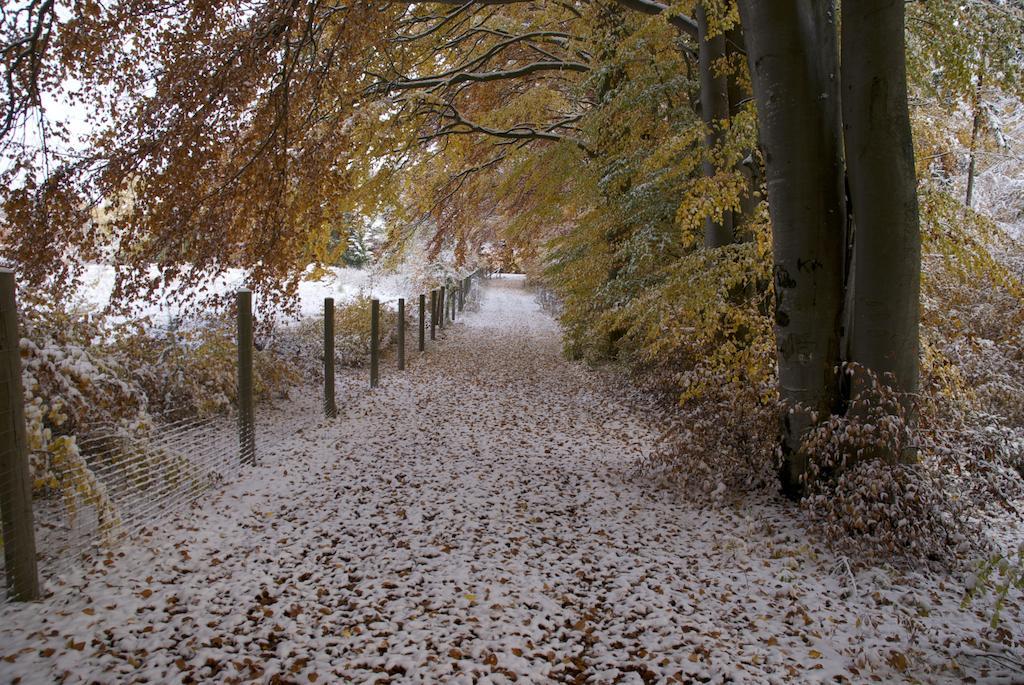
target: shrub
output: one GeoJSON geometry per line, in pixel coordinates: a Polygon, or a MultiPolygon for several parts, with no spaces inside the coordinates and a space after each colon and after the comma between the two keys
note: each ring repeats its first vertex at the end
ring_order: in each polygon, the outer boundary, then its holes
{"type": "MultiPolygon", "coordinates": [[[[289,359],[294,369],[307,380],[321,379],[323,374],[323,321],[321,317],[309,317],[295,325],[275,327],[267,336],[267,348],[273,351],[275,356],[289,359]]],[[[368,365],[370,357],[371,298],[361,294],[356,300],[335,305],[335,363],[337,368],[350,367],[358,368],[368,365]]],[[[382,302],[380,310],[380,350],[385,352],[397,344],[397,311],[382,302]]],[[[410,339],[409,334],[412,329],[412,307],[406,306],[407,345],[410,339]]]]}
{"type": "Polygon", "coordinates": [[[730,493],[775,489],[777,485],[775,447],[778,416],[774,403],[764,401],[764,389],[741,383],[724,382],[717,386],[709,386],[699,399],[688,400],[665,416],[664,422],[667,426],[660,439],[658,449],[639,465],[641,473],[661,478],[689,491],[717,497],[730,493]]]}
{"type": "Polygon", "coordinates": [[[980,563],[974,576],[968,586],[968,591],[963,602],[965,606],[973,600],[991,594],[994,598],[991,620],[992,628],[998,627],[1001,611],[1012,590],[1024,590],[1024,543],[1017,550],[1015,555],[995,554],[980,563]]]}
{"type": "MultiPolygon", "coordinates": [[[[146,321],[119,323],[100,315],[63,309],[30,294],[22,295],[22,373],[26,402],[27,436],[35,494],[40,497],[59,497],[72,520],[84,502],[96,507],[100,535],[111,536],[120,518],[107,490],[94,473],[108,459],[109,435],[143,447],[157,423],[225,413],[236,400],[236,352],[233,323],[223,316],[196,322],[191,328],[166,335],[149,327],[146,321]]],[[[254,358],[254,391],[258,400],[298,379],[288,362],[271,350],[257,351],[254,358]]],[[[182,467],[167,451],[141,449],[140,459],[150,468],[176,474],[182,467]]]]}

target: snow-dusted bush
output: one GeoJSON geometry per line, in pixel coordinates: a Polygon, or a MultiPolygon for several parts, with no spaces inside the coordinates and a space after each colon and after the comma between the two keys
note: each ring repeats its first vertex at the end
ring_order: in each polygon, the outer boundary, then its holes
{"type": "Polygon", "coordinates": [[[613,340],[617,355],[647,387],[667,399],[666,430],[659,451],[642,465],[643,470],[665,476],[687,488],[702,492],[731,492],[776,487],[775,445],[778,432],[776,377],[768,279],[770,263],[764,240],[712,250],[698,250],[680,259],[664,272],[662,282],[638,292],[628,304],[588,318],[602,326],[605,340],[613,340]]]}
{"type": "Polygon", "coordinates": [[[919,558],[946,561],[968,552],[983,542],[981,534],[969,521],[971,503],[958,495],[952,475],[910,419],[910,412],[916,412],[916,403],[898,395],[886,381],[858,365],[849,364],[842,370],[858,388],[857,396],[850,402],[844,415],[827,417],[806,434],[801,448],[809,457],[802,506],[826,539],[861,560],[879,556],[889,559],[919,558]]]}
{"type": "MultiPolygon", "coordinates": [[[[159,422],[206,416],[228,410],[236,399],[236,350],[231,322],[216,317],[170,336],[152,329],[145,322],[117,323],[97,314],[68,311],[42,299],[27,294],[22,297],[21,328],[22,375],[26,401],[26,417],[31,469],[37,496],[58,496],[71,517],[83,501],[96,508],[99,532],[110,536],[116,527],[118,515],[105,486],[95,475],[107,453],[106,442],[88,442],[98,436],[118,435],[143,445],[148,432],[159,422]]],[[[296,378],[286,360],[267,350],[257,352],[254,359],[255,392],[258,399],[296,378]]],[[[174,457],[161,450],[143,451],[141,457],[151,468],[173,473],[180,466],[167,462],[174,457]]]]}
{"type": "Polygon", "coordinates": [[[922,320],[922,361],[919,394],[913,398],[914,423],[907,423],[907,405],[874,378],[871,392],[853,402],[844,416],[831,416],[805,438],[805,449],[811,457],[812,471],[805,508],[832,543],[856,550],[861,559],[873,556],[965,560],[989,551],[990,541],[976,521],[988,513],[1022,515],[1015,502],[1024,496],[1024,303],[1019,277],[1023,246],[993,228],[991,223],[940,196],[926,195],[924,216],[936,226],[931,241],[936,253],[925,263],[922,320]],[[880,454],[915,453],[911,461],[870,458],[880,454]]]}
{"type": "Polygon", "coordinates": [[[665,416],[666,429],[661,438],[658,450],[641,464],[641,472],[667,480],[689,491],[718,496],[728,493],[773,489],[777,486],[775,448],[778,420],[775,404],[764,400],[763,390],[746,384],[725,382],[716,386],[711,386],[698,398],[689,400],[665,416]]]}
{"type": "Polygon", "coordinates": [[[995,554],[981,562],[973,579],[968,588],[968,593],[964,600],[965,605],[971,601],[991,593],[994,597],[991,620],[991,624],[994,629],[999,623],[1001,611],[1012,590],[1024,591],[1024,543],[1018,547],[1015,555],[995,554]]]}
{"type": "MultiPolygon", "coordinates": [[[[266,336],[267,349],[277,356],[290,359],[294,367],[307,379],[323,378],[323,320],[319,317],[309,317],[292,326],[276,328],[266,336]]],[[[361,294],[354,300],[335,305],[335,364],[337,368],[367,366],[370,358],[371,328],[371,298],[361,294]]],[[[380,350],[385,351],[397,344],[397,309],[382,303],[380,307],[380,350]]],[[[407,346],[412,339],[413,307],[408,302],[406,308],[406,319],[407,346]]]]}
{"type": "MultiPolygon", "coordinates": [[[[1018,242],[944,192],[931,188],[921,191],[924,249],[921,382],[913,401],[914,421],[907,422],[908,406],[875,380],[872,391],[848,402],[841,413],[822,420],[803,440],[811,467],[803,509],[824,540],[862,559],[966,561],[987,548],[988,538],[974,521],[990,513],[1020,515],[1015,501],[1024,496],[1024,298],[1019,276],[1024,272],[1024,250],[1018,242]],[[912,459],[875,459],[890,454],[917,455],[912,459]]],[[[744,309],[740,293],[756,293],[763,267],[749,255],[746,261],[707,263],[673,288],[672,278],[636,297],[637,304],[604,314],[602,318],[624,328],[613,347],[638,378],[669,398],[668,429],[662,449],[643,466],[698,491],[719,492],[774,484],[780,408],[774,403],[773,341],[767,303],[751,299],[744,309]]]]}

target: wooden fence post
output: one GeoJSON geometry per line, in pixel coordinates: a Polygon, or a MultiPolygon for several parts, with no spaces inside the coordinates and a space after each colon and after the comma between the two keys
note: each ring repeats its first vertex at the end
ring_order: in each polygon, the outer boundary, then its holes
{"type": "Polygon", "coordinates": [[[324,303],[324,409],[326,418],[334,418],[337,414],[337,409],[335,397],[335,311],[333,298],[325,298],[324,303]]]}
{"type": "Polygon", "coordinates": [[[0,269],[0,388],[0,491],[0,505],[2,509],[2,529],[7,590],[12,599],[22,601],[38,600],[40,596],[32,504],[32,487],[29,467],[24,410],[24,395],[21,377],[20,343],[14,271],[10,269],[0,269]]]}
{"type": "Polygon", "coordinates": [[[425,350],[425,294],[419,294],[419,313],[418,348],[421,353],[425,350]]]}
{"type": "Polygon", "coordinates": [[[236,292],[237,322],[238,386],[238,408],[240,455],[242,463],[254,465],[256,461],[253,398],[253,337],[252,292],[246,288],[236,292]]]}
{"type": "Polygon", "coordinates": [[[398,303],[398,370],[405,370],[405,298],[399,298],[398,303]]]}
{"type": "Polygon", "coordinates": [[[437,309],[437,289],[431,291],[430,329],[430,338],[432,341],[436,339],[437,309]]]}
{"type": "Polygon", "coordinates": [[[379,302],[376,298],[371,301],[371,328],[370,387],[374,388],[378,387],[379,375],[379,302]]]}

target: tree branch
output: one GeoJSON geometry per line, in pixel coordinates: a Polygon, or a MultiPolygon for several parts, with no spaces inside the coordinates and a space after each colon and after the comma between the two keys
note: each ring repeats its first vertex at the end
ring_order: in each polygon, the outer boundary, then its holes
{"type": "Polygon", "coordinates": [[[504,129],[492,128],[467,119],[453,105],[445,105],[436,113],[443,119],[453,120],[434,132],[419,136],[420,142],[427,142],[452,135],[481,134],[508,141],[543,140],[557,142],[565,141],[574,144],[590,156],[594,155],[580,139],[555,132],[559,128],[564,128],[579,120],[583,115],[571,115],[545,127],[528,124],[520,124],[504,129]]]}
{"type": "MultiPolygon", "coordinates": [[[[668,6],[656,0],[615,0],[623,7],[649,15],[657,15],[667,10],[668,6]]],[[[697,40],[698,30],[696,22],[691,18],[681,14],[673,14],[668,17],[669,23],[692,38],[697,40]]],[[[526,3],[535,0],[426,0],[434,3],[450,5],[460,5],[464,6],[473,4],[484,5],[506,5],[526,3]]],[[[415,4],[418,0],[392,0],[400,4],[415,4]]]]}
{"type": "MultiPolygon", "coordinates": [[[[669,8],[656,0],[615,0],[622,6],[635,11],[650,15],[656,15],[666,11],[669,8]]],[[[690,37],[696,40],[698,37],[698,29],[696,21],[689,17],[679,14],[672,14],[668,16],[668,22],[673,26],[680,30],[690,37]]]]}
{"type": "Polygon", "coordinates": [[[486,72],[465,72],[443,77],[434,76],[375,84],[372,88],[385,92],[399,91],[419,89],[431,89],[442,86],[456,85],[462,83],[476,83],[512,79],[537,73],[552,71],[569,71],[585,73],[590,71],[590,66],[581,62],[559,61],[546,61],[532,63],[521,67],[505,70],[486,72]]]}

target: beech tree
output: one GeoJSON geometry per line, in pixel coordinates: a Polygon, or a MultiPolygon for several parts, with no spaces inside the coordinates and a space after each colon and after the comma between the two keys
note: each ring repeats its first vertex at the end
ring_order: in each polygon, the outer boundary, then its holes
{"type": "Polygon", "coordinates": [[[367,123],[380,117],[380,108],[362,100],[366,67],[383,38],[395,32],[396,13],[366,3],[342,7],[321,1],[208,3],[201,0],[79,2],[63,11],[56,3],[28,1],[6,8],[0,20],[3,47],[0,68],[0,183],[3,205],[3,256],[18,262],[21,280],[36,287],[70,282],[79,259],[106,256],[120,266],[116,295],[123,300],[154,293],[176,280],[183,286],[196,285],[234,265],[248,266],[253,286],[273,296],[290,293],[308,262],[326,259],[331,229],[342,221],[364,176],[367,123]],[[56,105],[91,119],[91,129],[72,131],[54,111],[56,105]],[[106,219],[101,227],[96,210],[103,210],[106,219]]]}
{"type": "MultiPolygon", "coordinates": [[[[842,35],[838,37],[834,3],[740,1],[766,162],[769,209],[773,223],[775,311],[780,397],[804,410],[787,413],[784,434],[786,458],[783,480],[788,492],[799,492],[808,457],[800,449],[801,435],[815,419],[843,411],[847,397],[838,370],[842,361],[853,362],[887,379],[908,397],[917,390],[920,251],[915,169],[907,100],[902,0],[875,0],[842,4],[842,35]]],[[[855,377],[850,392],[858,393],[861,380],[855,377]]]]}
{"type": "MultiPolygon", "coordinates": [[[[676,18],[682,35],[695,41],[699,74],[699,110],[705,126],[702,172],[710,180],[718,173],[712,152],[719,147],[742,88],[726,71],[728,51],[748,53],[766,163],[773,240],[776,337],[780,398],[795,410],[785,416],[783,435],[785,462],[782,478],[789,493],[798,494],[807,466],[800,445],[807,428],[826,416],[845,413],[848,401],[862,393],[864,380],[856,376],[845,384],[840,365],[852,362],[861,372],[884,377],[908,399],[916,391],[918,358],[917,331],[920,263],[915,172],[907,100],[902,2],[863,3],[843,8],[845,28],[841,45],[833,4],[739,2],[744,30],[732,32],[727,11],[710,16],[705,3],[696,4],[694,19],[676,18]]],[[[711,250],[734,242],[733,208],[721,205],[716,215],[705,215],[704,245],[711,250]]],[[[646,12],[669,11],[651,4],[621,3],[646,12]]]]}
{"type": "MultiPolygon", "coordinates": [[[[881,0],[843,3],[839,23],[835,3],[620,0],[545,2],[522,0],[408,0],[340,6],[318,0],[285,3],[179,0],[168,6],[137,0],[78,3],[68,14],[31,0],[3,15],[2,106],[4,253],[37,286],[65,270],[66,256],[110,256],[123,267],[119,295],[153,293],[175,276],[192,285],[235,264],[249,267],[255,286],[286,296],[307,264],[332,260],[348,212],[387,216],[393,246],[424,226],[434,227],[434,249],[449,244],[463,258],[479,243],[503,240],[522,257],[540,256],[575,279],[569,329],[602,331],[602,349],[622,348],[620,341],[663,352],[683,345],[662,335],[667,326],[692,339],[736,382],[760,383],[777,369],[777,397],[789,406],[782,428],[787,492],[799,494],[808,463],[800,444],[808,429],[865,396],[869,376],[881,377],[910,404],[917,387],[920,244],[915,167],[908,106],[904,2],[881,0]],[[45,104],[54,95],[97,112],[105,124],[76,149],[69,133],[47,119],[45,104]],[[774,319],[775,353],[767,364],[760,358],[767,310],[774,319]],[[105,206],[110,229],[97,230],[94,209],[105,206]],[[759,204],[763,180],[767,191],[770,233],[759,204]],[[675,299],[651,307],[651,293],[675,299]],[[859,369],[848,383],[842,367],[859,369]],[[665,315],[651,324],[647,311],[665,315]]],[[[956,30],[957,51],[972,68],[954,71],[961,91],[971,91],[981,64],[1002,65],[991,77],[1006,87],[1013,49],[999,49],[1018,24],[1012,11],[995,39],[980,42],[956,30]]],[[[935,12],[940,27],[967,11],[946,0],[910,12],[935,12]]],[[[916,47],[919,73],[944,56],[916,47]]],[[[680,393],[686,398],[714,382],[706,376],[680,393]]],[[[911,459],[883,451],[870,457],[911,459]]]]}

